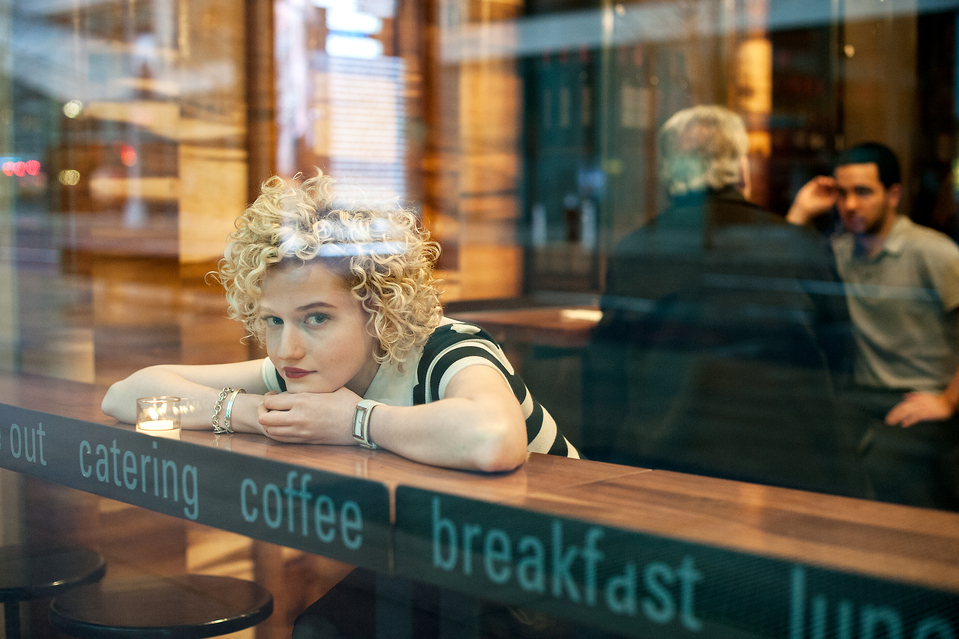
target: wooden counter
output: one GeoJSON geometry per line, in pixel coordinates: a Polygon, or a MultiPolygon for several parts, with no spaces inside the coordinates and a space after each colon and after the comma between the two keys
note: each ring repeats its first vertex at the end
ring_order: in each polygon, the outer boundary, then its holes
{"type": "Polygon", "coordinates": [[[516,472],[490,475],[432,468],[379,449],[281,444],[256,435],[182,431],[179,440],[152,438],[107,417],[98,410],[103,388],[31,376],[0,376],[0,467],[257,538],[494,599],[538,607],[616,631],[665,636],[787,636],[799,639],[848,617],[863,632],[848,636],[959,637],[959,514],[906,507],[674,473],[533,454],[516,472]],[[176,499],[163,478],[164,471],[181,479],[176,499]]]}

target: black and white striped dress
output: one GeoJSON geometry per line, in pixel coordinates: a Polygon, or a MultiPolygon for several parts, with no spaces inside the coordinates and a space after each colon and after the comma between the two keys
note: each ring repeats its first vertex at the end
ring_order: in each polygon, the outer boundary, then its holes
{"type": "Polygon", "coordinates": [[[413,390],[413,404],[418,405],[441,399],[445,396],[446,385],[458,372],[470,366],[481,365],[491,366],[500,372],[508,383],[522,407],[526,423],[528,443],[527,451],[579,458],[579,452],[560,432],[555,421],[545,408],[534,399],[521,378],[517,375],[500,347],[489,333],[475,325],[450,320],[446,320],[432,334],[425,345],[416,370],[417,383],[413,390]]]}

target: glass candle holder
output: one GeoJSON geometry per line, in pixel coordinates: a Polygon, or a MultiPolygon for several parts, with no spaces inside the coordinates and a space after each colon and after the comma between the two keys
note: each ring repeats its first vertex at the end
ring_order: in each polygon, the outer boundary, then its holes
{"type": "Polygon", "coordinates": [[[147,397],[137,399],[136,422],[137,431],[156,436],[175,438],[179,438],[180,422],[179,397],[167,396],[147,397]]]}

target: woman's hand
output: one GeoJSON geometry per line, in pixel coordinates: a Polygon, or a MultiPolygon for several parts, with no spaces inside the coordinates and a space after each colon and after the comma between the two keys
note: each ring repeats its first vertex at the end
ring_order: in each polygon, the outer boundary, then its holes
{"type": "Polygon", "coordinates": [[[259,409],[258,418],[267,436],[278,441],[290,443],[327,444],[350,445],[354,444],[351,427],[356,405],[362,398],[345,387],[331,393],[267,393],[259,409]]]}

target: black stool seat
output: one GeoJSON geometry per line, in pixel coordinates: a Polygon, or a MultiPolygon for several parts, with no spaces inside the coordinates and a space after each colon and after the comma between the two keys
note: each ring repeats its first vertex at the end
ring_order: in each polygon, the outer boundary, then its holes
{"type": "Polygon", "coordinates": [[[13,639],[20,636],[19,602],[41,598],[52,597],[69,589],[94,582],[103,578],[107,566],[103,556],[91,550],[79,547],[35,548],[20,545],[0,546],[0,602],[4,605],[6,637],[13,639]]]}
{"type": "Polygon", "coordinates": [[[51,603],[49,616],[51,624],[63,633],[83,639],[130,639],[172,637],[183,639],[212,637],[238,631],[256,625],[269,617],[273,609],[273,597],[269,591],[253,582],[229,577],[202,575],[181,575],[173,577],[157,577],[103,582],[77,588],[55,598],[51,603]]]}

